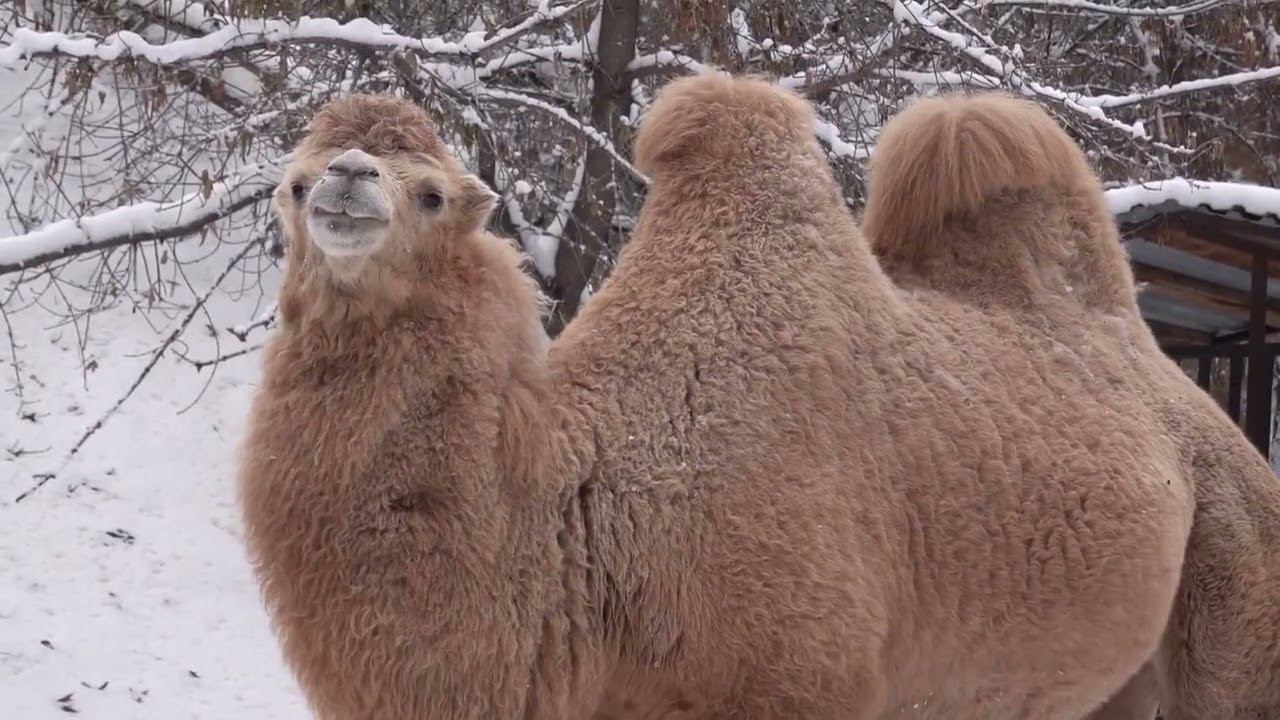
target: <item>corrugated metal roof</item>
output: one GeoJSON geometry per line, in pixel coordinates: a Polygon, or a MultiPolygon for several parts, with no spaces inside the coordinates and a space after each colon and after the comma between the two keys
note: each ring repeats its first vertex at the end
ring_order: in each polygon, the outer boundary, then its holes
{"type": "Polygon", "coordinates": [[[1138,304],[1143,317],[1153,321],[1215,335],[1219,335],[1237,332],[1247,328],[1248,323],[1245,317],[1226,314],[1212,308],[1194,304],[1181,299],[1162,294],[1158,288],[1150,287],[1139,293],[1138,304]]]}
{"type": "Polygon", "coordinates": [[[1120,225],[1137,224],[1161,215],[1188,210],[1194,210],[1231,219],[1247,221],[1271,227],[1280,227],[1280,189],[1253,184],[1194,180],[1175,178],[1167,180],[1155,181],[1105,191],[1107,199],[1120,225]]]}
{"type": "MultiPolygon", "coordinates": [[[[1166,215],[1193,213],[1255,224],[1264,235],[1274,235],[1280,245],[1280,189],[1246,184],[1198,181],[1176,178],[1106,191],[1107,199],[1121,227],[1135,228],[1166,215]]],[[[1127,239],[1124,244],[1133,262],[1246,294],[1251,290],[1251,276],[1248,270],[1134,236],[1127,239]]],[[[1197,304],[1192,300],[1162,291],[1157,284],[1143,287],[1138,298],[1143,316],[1153,321],[1216,335],[1239,332],[1247,329],[1248,319],[1242,314],[1230,314],[1210,304],[1197,304]]],[[[1267,294],[1270,299],[1280,300],[1280,278],[1268,280],[1267,294]]]]}
{"type": "MultiPolygon", "coordinates": [[[[1135,262],[1173,272],[1241,292],[1249,292],[1251,288],[1251,277],[1249,272],[1243,269],[1201,257],[1185,251],[1133,237],[1127,240],[1124,244],[1131,258],[1135,262]]],[[[1273,278],[1268,281],[1268,296],[1280,301],[1280,278],[1273,278]]]]}

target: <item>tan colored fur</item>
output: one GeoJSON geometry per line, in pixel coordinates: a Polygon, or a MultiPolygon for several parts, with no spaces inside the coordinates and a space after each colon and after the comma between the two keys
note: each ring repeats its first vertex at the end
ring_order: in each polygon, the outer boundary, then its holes
{"type": "Polygon", "coordinates": [[[249,540],[286,655],[319,717],[329,719],[563,717],[565,697],[542,691],[570,651],[543,638],[570,622],[561,569],[559,487],[547,483],[549,442],[540,412],[545,405],[545,337],[539,323],[536,291],[509,244],[482,231],[494,199],[445,152],[424,112],[402,101],[361,95],[331,104],[318,115],[277,195],[282,222],[292,243],[280,304],[282,326],[265,351],[263,381],[253,407],[240,477],[249,540]],[[383,188],[395,203],[393,240],[372,258],[356,260],[327,259],[309,240],[301,210],[289,195],[293,183],[309,184],[332,157],[352,145],[378,155],[383,188]],[[416,189],[429,186],[445,194],[443,211],[425,215],[416,205],[416,189]]]}
{"type": "MultiPolygon", "coordinates": [[[[1155,347],[1124,290],[1129,274],[1082,230],[1076,239],[1110,275],[1077,294],[1062,285],[1074,270],[1051,237],[1037,243],[1060,266],[1040,279],[1035,258],[1018,266],[1018,293],[1001,295],[999,272],[977,300],[936,272],[903,265],[904,289],[890,281],[845,209],[801,101],[762,82],[713,77],[677,81],[661,92],[638,139],[637,157],[655,181],[617,271],[545,355],[533,290],[510,247],[450,214],[425,222],[400,202],[394,242],[356,267],[319,256],[283,192],[281,214],[293,242],[280,331],[270,347],[246,445],[242,481],[249,538],[289,660],[322,718],[435,718],[1083,718],[1155,654],[1172,607],[1167,657],[1185,663],[1189,647],[1212,651],[1185,677],[1270,708],[1256,671],[1275,659],[1257,644],[1248,666],[1225,643],[1272,637],[1257,599],[1275,596],[1269,555],[1227,552],[1270,526],[1278,500],[1265,465],[1155,347]],[[1195,583],[1177,588],[1187,540],[1200,532],[1226,570],[1191,565],[1190,578],[1254,579],[1256,587],[1228,583],[1227,605],[1213,605],[1195,583]],[[1243,500],[1253,501],[1254,525],[1236,515],[1243,500]]],[[[396,178],[433,181],[488,212],[485,197],[444,153],[378,153],[396,178]]],[[[972,232],[1007,232],[994,218],[1036,205],[1036,188],[1021,188],[972,232]]],[[[339,150],[311,138],[291,171],[306,177],[339,150]]],[[[1098,222],[1058,211],[1031,229],[1048,235],[1098,222]]]]}
{"type": "Polygon", "coordinates": [[[1120,246],[1099,184],[1077,145],[1033,102],[995,94],[967,96],[920,99],[885,126],[870,163],[873,177],[862,224],[876,254],[895,281],[908,288],[916,284],[966,295],[980,303],[990,300],[1004,305],[1037,303],[1033,296],[1067,294],[1077,303],[1113,312],[1131,307],[1135,291],[1126,259],[1120,246]],[[1032,228],[1047,211],[1051,228],[1032,228]],[[1008,227],[1004,233],[990,233],[988,228],[997,223],[1008,227]],[[933,241],[945,231],[945,242],[933,241]]]}
{"type": "MultiPolygon", "coordinates": [[[[991,94],[919,100],[887,125],[874,154],[871,188],[863,228],[892,278],[938,309],[938,317],[956,316],[974,305],[1062,344],[1062,356],[1080,356],[1081,392],[1113,397],[1128,436],[1156,435],[1170,443],[1177,472],[1171,483],[1190,489],[1196,502],[1177,598],[1154,658],[1093,719],[1151,719],[1158,701],[1167,720],[1280,717],[1280,483],[1217,406],[1162,355],[1137,313],[1132,279],[1098,181],[1078,147],[1044,111],[1029,101],[991,94]]],[[[1138,478],[1081,478],[1076,483],[1132,483],[1138,478]]],[[[1149,539],[1132,538],[1116,552],[1149,539]]]]}

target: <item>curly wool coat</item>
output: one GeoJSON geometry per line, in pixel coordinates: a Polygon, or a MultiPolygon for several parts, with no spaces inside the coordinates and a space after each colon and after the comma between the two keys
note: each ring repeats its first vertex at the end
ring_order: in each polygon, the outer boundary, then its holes
{"type": "MultiPolygon", "coordinates": [[[[663,717],[750,718],[1083,718],[1154,656],[1171,718],[1273,716],[1277,706],[1274,529],[1280,526],[1280,493],[1263,463],[1226,419],[1160,355],[1132,305],[1133,285],[1091,175],[1058,129],[1038,126],[1062,186],[1018,165],[985,164],[969,188],[965,152],[912,159],[913,139],[896,151],[918,169],[894,181],[883,169],[895,155],[888,129],[877,158],[875,191],[894,196],[926,172],[943,184],[865,221],[889,274],[862,238],[812,137],[810,109],[799,99],[758,81],[711,77],[677,81],[660,94],[638,139],[637,158],[655,182],[618,270],[547,352],[532,290],[509,246],[479,230],[493,203],[441,150],[393,146],[380,154],[392,193],[426,173],[449,189],[443,217],[420,219],[399,203],[396,242],[358,268],[319,255],[287,196],[280,203],[293,246],[279,335],[271,342],[241,471],[249,539],[289,659],[322,718],[663,717]]],[[[428,121],[399,104],[346,115],[352,145],[388,135],[380,117],[414,128],[428,121]]],[[[312,139],[292,172],[307,174],[344,148],[312,139]]],[[[1004,107],[939,129],[986,128],[997,152],[1004,107]]]]}

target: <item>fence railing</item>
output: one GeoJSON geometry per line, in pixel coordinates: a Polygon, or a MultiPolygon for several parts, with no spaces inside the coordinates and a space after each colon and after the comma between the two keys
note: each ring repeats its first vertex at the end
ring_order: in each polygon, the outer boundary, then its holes
{"type": "Polygon", "coordinates": [[[1242,427],[1251,440],[1266,456],[1270,456],[1276,359],[1280,356],[1280,343],[1267,343],[1261,348],[1262,366],[1268,377],[1265,396],[1258,398],[1249,398],[1247,379],[1252,351],[1247,343],[1204,346],[1168,346],[1163,350],[1179,364],[1198,385],[1218,401],[1232,420],[1242,427]],[[1265,412],[1249,416],[1246,411],[1251,402],[1257,402],[1265,412]]]}

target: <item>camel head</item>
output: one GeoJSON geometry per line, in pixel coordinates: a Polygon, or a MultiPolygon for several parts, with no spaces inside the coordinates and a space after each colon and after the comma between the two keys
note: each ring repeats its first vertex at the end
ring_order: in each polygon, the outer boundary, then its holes
{"type": "Polygon", "coordinates": [[[327,103],[312,120],[308,135],[298,147],[274,197],[290,246],[290,265],[304,285],[316,281],[338,287],[348,296],[379,292],[397,284],[428,282],[454,244],[483,229],[494,206],[495,196],[482,181],[467,172],[446,149],[427,113],[410,102],[385,95],[354,95],[327,103]]]}

